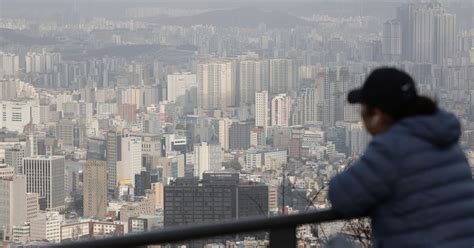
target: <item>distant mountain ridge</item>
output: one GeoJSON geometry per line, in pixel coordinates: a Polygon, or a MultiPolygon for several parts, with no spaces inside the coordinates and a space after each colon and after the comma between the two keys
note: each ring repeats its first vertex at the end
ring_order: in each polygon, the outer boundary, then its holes
{"type": "Polygon", "coordinates": [[[28,30],[20,31],[9,29],[4,28],[0,28],[0,45],[10,44],[33,45],[50,45],[58,43],[56,39],[48,37],[38,37],[29,35],[28,30]]]}
{"type": "Polygon", "coordinates": [[[193,16],[156,19],[155,21],[160,24],[185,25],[192,25],[196,24],[211,25],[221,27],[227,27],[231,26],[240,27],[255,27],[264,22],[269,27],[290,27],[308,25],[308,23],[304,20],[295,16],[286,13],[271,11],[264,11],[257,8],[249,8],[241,8],[225,10],[217,10],[208,12],[193,16]]]}

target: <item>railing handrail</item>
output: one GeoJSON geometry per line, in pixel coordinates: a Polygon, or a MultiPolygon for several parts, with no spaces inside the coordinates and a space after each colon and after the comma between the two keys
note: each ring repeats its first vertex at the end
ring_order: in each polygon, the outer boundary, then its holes
{"type": "Polygon", "coordinates": [[[183,241],[213,237],[239,233],[245,233],[266,230],[274,230],[290,228],[295,228],[299,225],[311,223],[317,223],[349,219],[348,217],[344,217],[336,213],[332,210],[324,210],[320,211],[311,211],[302,213],[269,217],[256,217],[237,220],[227,221],[220,223],[213,222],[213,223],[200,224],[172,227],[160,230],[122,236],[105,238],[104,239],[81,241],[75,241],[68,243],[55,244],[51,247],[79,248],[80,247],[129,247],[159,244],[174,243],[183,241]]]}

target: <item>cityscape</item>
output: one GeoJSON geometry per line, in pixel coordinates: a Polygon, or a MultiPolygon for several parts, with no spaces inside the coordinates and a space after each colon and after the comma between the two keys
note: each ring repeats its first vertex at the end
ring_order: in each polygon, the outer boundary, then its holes
{"type": "MultiPolygon", "coordinates": [[[[382,66],[394,67],[409,73],[416,81],[419,94],[430,97],[460,120],[462,128],[461,145],[474,174],[474,0],[427,0],[249,1],[222,1],[181,0],[177,1],[43,0],[0,0],[0,240],[2,247],[38,247],[123,236],[182,226],[244,219],[259,216],[279,216],[331,208],[327,193],[329,180],[352,165],[361,155],[372,138],[366,130],[360,116],[360,106],[347,103],[347,92],[361,86],[371,71],[382,66]]],[[[298,226],[296,234],[297,248],[322,247],[330,238],[342,233],[362,247],[371,247],[369,221],[364,219],[298,226]]],[[[268,233],[258,232],[148,247],[260,248],[269,246],[268,233]]]]}

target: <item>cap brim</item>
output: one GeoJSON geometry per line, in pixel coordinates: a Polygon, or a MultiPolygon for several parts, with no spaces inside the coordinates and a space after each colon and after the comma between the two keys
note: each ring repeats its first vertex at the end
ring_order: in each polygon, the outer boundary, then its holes
{"type": "Polygon", "coordinates": [[[351,91],[350,91],[347,98],[348,102],[352,104],[363,103],[362,89],[356,89],[351,91]]]}

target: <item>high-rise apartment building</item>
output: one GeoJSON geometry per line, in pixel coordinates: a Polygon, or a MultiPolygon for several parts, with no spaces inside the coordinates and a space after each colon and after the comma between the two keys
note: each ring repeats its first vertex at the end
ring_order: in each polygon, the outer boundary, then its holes
{"type": "Polygon", "coordinates": [[[64,157],[58,156],[36,156],[34,157],[25,157],[23,160],[23,172],[27,180],[27,192],[36,193],[41,197],[44,197],[46,201],[46,209],[63,209],[65,205],[65,189],[64,174],[65,170],[64,163],[64,157]]]}
{"type": "Polygon", "coordinates": [[[198,107],[204,110],[223,109],[237,105],[236,104],[237,89],[235,71],[235,67],[232,61],[228,60],[216,60],[206,63],[198,64],[197,70],[198,100],[198,107]]]}
{"type": "Polygon", "coordinates": [[[224,150],[227,151],[230,149],[229,131],[231,126],[233,122],[233,120],[226,118],[224,118],[219,120],[219,143],[224,150]]]}
{"type": "Polygon", "coordinates": [[[295,109],[294,107],[293,112],[292,125],[304,125],[316,122],[318,120],[317,116],[319,99],[317,98],[317,94],[316,89],[312,88],[306,88],[301,91],[296,100],[295,105],[295,109]]]}
{"type": "Polygon", "coordinates": [[[420,63],[432,63],[441,64],[446,63],[446,59],[455,57],[457,29],[456,16],[448,13],[438,2],[427,2],[425,3],[409,3],[402,6],[397,10],[397,18],[400,23],[402,36],[402,59],[408,60],[420,63]]]}
{"type": "Polygon", "coordinates": [[[267,60],[244,60],[240,62],[239,66],[240,94],[240,106],[255,104],[255,91],[261,91],[268,90],[269,76],[269,68],[267,60]]]}
{"type": "Polygon", "coordinates": [[[10,77],[15,76],[18,74],[19,70],[19,59],[18,55],[13,54],[9,53],[0,52],[0,79],[4,77],[10,77]]]}
{"type": "Polygon", "coordinates": [[[271,59],[269,62],[269,89],[271,94],[285,94],[298,89],[298,84],[297,73],[298,71],[296,61],[291,59],[271,59]]]}
{"type": "Polygon", "coordinates": [[[317,111],[321,113],[322,121],[324,126],[333,126],[337,120],[344,120],[344,107],[346,104],[346,95],[349,88],[350,76],[348,67],[333,67],[323,69],[318,75],[316,86],[317,88],[316,96],[320,105],[321,109],[317,111]]]}
{"type": "Polygon", "coordinates": [[[179,99],[185,97],[186,93],[186,91],[190,90],[192,87],[197,87],[196,78],[196,74],[192,74],[189,72],[184,72],[180,73],[177,73],[171,74],[167,76],[167,100],[171,102],[175,102],[179,99]]]}
{"type": "Polygon", "coordinates": [[[390,20],[384,23],[383,26],[382,49],[382,53],[384,60],[389,61],[398,61],[401,59],[402,47],[402,39],[401,26],[400,21],[396,20],[390,20]]]}
{"type": "Polygon", "coordinates": [[[268,91],[262,91],[260,92],[256,92],[255,95],[255,126],[257,127],[261,127],[265,128],[268,127],[269,123],[269,109],[270,111],[269,98],[268,91]]]}
{"type": "Polygon", "coordinates": [[[271,126],[285,127],[289,127],[290,125],[291,110],[292,104],[291,99],[288,95],[284,94],[280,94],[272,98],[271,103],[271,126]]]}
{"type": "Polygon", "coordinates": [[[54,53],[48,52],[46,51],[48,50],[44,49],[41,53],[33,52],[28,52],[26,56],[25,57],[26,73],[47,73],[52,72],[54,66],[60,63],[61,63],[61,54],[59,53],[54,53]]]}

